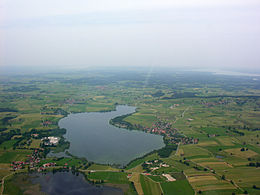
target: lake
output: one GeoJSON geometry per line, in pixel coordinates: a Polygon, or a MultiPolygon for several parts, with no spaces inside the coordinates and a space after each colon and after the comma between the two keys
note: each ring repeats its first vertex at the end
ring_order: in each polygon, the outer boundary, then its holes
{"type": "Polygon", "coordinates": [[[66,194],[71,195],[75,194],[80,195],[88,194],[99,195],[123,195],[123,191],[121,189],[112,187],[104,186],[96,186],[91,184],[87,182],[82,174],[77,175],[79,176],[74,175],[70,172],[57,172],[54,174],[49,172],[49,173],[44,174],[40,173],[36,173],[30,174],[30,177],[33,184],[40,184],[41,188],[41,192],[42,191],[48,194],[55,195],[66,194]]]}
{"type": "Polygon", "coordinates": [[[164,147],[163,137],[158,135],[149,134],[141,131],[122,129],[109,124],[110,119],[123,115],[135,112],[136,107],[121,105],[116,107],[116,111],[106,112],[99,112],[81,113],[71,114],[59,121],[59,127],[67,129],[67,131],[64,137],[70,142],[70,147],[68,151],[72,154],[79,157],[84,157],[88,160],[98,163],[107,164],[116,164],[125,165],[135,158],[140,157],[156,149],[164,147]]]}

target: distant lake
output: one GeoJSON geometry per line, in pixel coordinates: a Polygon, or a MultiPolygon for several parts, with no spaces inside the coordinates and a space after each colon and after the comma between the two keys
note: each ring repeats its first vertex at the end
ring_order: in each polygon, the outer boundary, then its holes
{"type": "Polygon", "coordinates": [[[112,187],[102,186],[97,186],[90,184],[87,182],[82,174],[77,175],[79,176],[74,175],[70,172],[58,172],[54,174],[49,172],[49,173],[44,174],[40,173],[36,173],[30,174],[32,183],[35,184],[40,184],[41,188],[41,192],[42,191],[48,194],[55,195],[61,195],[59,194],[70,195],[74,194],[81,195],[87,194],[96,195],[123,195],[123,191],[120,189],[112,187]]]}
{"type": "Polygon", "coordinates": [[[141,131],[122,129],[109,124],[110,119],[123,115],[135,112],[135,107],[129,106],[121,105],[116,107],[116,111],[106,112],[97,112],[83,113],[71,114],[59,121],[59,127],[67,129],[67,132],[64,137],[71,143],[70,147],[68,151],[72,154],[79,157],[84,157],[88,160],[98,163],[107,164],[116,164],[125,165],[132,160],[156,149],[164,147],[163,137],[158,135],[149,134],[141,131]]]}

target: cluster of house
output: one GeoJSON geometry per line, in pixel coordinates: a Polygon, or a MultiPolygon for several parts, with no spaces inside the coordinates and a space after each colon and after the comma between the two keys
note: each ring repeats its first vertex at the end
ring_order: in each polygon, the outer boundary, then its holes
{"type": "Polygon", "coordinates": [[[44,127],[45,126],[52,125],[52,122],[48,120],[44,121],[41,123],[44,127]]]}
{"type": "Polygon", "coordinates": [[[213,102],[203,102],[200,104],[207,106],[205,107],[209,107],[219,105],[223,105],[227,104],[231,102],[230,100],[219,100],[221,101],[213,102]]]}
{"type": "MultiPolygon", "coordinates": [[[[13,161],[10,166],[14,171],[25,168],[25,166],[27,166],[31,169],[35,169],[39,172],[46,170],[46,168],[55,167],[57,163],[51,162],[46,163],[39,167],[40,159],[40,151],[44,149],[34,149],[31,155],[27,155],[27,159],[24,161],[13,161]]],[[[71,169],[72,168],[67,166],[69,165],[66,163],[65,162],[63,168],[67,169],[67,168],[71,169]]]]}
{"type": "Polygon", "coordinates": [[[11,168],[14,170],[23,169],[26,164],[30,164],[28,162],[20,161],[13,161],[11,164],[11,168]]]}
{"type": "Polygon", "coordinates": [[[217,134],[207,134],[208,137],[216,137],[220,135],[217,134]]]}
{"type": "Polygon", "coordinates": [[[175,104],[171,106],[170,105],[170,109],[172,109],[179,106],[179,104],[175,104]]]}
{"type": "Polygon", "coordinates": [[[32,155],[29,156],[29,160],[30,168],[33,168],[37,166],[40,161],[40,149],[35,149],[32,154],[32,155]]]}
{"type": "Polygon", "coordinates": [[[38,134],[32,134],[30,135],[34,138],[36,138],[40,135],[38,134]]]}
{"type": "Polygon", "coordinates": [[[40,161],[39,152],[39,150],[35,149],[37,150],[34,150],[32,154],[27,156],[29,158],[25,161],[13,161],[11,164],[12,169],[15,170],[22,169],[27,165],[31,168],[33,168],[37,166],[40,161]]]}
{"type": "Polygon", "coordinates": [[[60,138],[59,137],[49,136],[50,137],[45,137],[40,140],[42,140],[44,145],[51,146],[56,146],[59,142],[60,138]]]}
{"type": "Polygon", "coordinates": [[[147,127],[144,128],[144,131],[148,133],[150,133],[162,135],[167,135],[168,132],[169,134],[172,130],[171,126],[172,124],[172,123],[161,121],[154,123],[151,128],[147,127]]]}
{"type": "MultiPolygon", "coordinates": [[[[57,108],[44,106],[41,110],[41,115],[63,115],[63,114],[67,112],[61,109],[62,108],[57,108]]],[[[45,123],[46,124],[47,124],[51,121],[45,123]]],[[[45,122],[41,123],[43,124],[43,123],[45,122]]],[[[53,122],[52,123],[53,125],[53,122]]]]}
{"type": "Polygon", "coordinates": [[[143,170],[144,168],[147,172],[151,172],[156,170],[162,167],[169,167],[169,165],[165,163],[161,160],[149,160],[151,161],[146,161],[142,164],[143,170]]]}
{"type": "Polygon", "coordinates": [[[189,144],[198,144],[199,140],[200,139],[189,137],[182,136],[180,137],[170,137],[168,141],[169,141],[169,143],[177,144],[180,143],[184,145],[189,144]]]}
{"type": "Polygon", "coordinates": [[[200,139],[186,137],[182,135],[178,134],[178,129],[174,128],[172,128],[172,123],[163,121],[159,121],[159,122],[154,123],[151,128],[147,127],[144,127],[143,130],[148,133],[157,134],[164,136],[166,136],[170,143],[177,144],[181,143],[184,144],[197,144],[199,140],[200,139]]]}
{"type": "Polygon", "coordinates": [[[45,168],[52,167],[56,166],[56,163],[49,162],[51,163],[47,163],[43,164],[44,169],[45,168]]]}
{"type": "MultiPolygon", "coordinates": [[[[152,172],[162,167],[169,167],[169,165],[165,163],[161,160],[152,160],[148,161],[145,161],[142,165],[143,169],[146,170],[144,173],[141,174],[145,175],[153,175],[153,173],[152,172]]],[[[176,181],[175,177],[174,179],[170,174],[164,174],[163,172],[162,176],[166,177],[167,181],[176,181]]]]}
{"type": "MultiPolygon", "coordinates": [[[[38,172],[45,171],[46,169],[47,168],[54,167],[58,164],[51,162],[47,163],[46,163],[42,165],[42,166],[37,169],[38,172]]],[[[64,167],[63,165],[62,168],[71,170],[72,168],[68,166],[68,163],[64,163],[64,167]]]]}
{"type": "Polygon", "coordinates": [[[66,104],[74,104],[76,102],[75,99],[71,98],[73,99],[65,99],[64,102],[66,104]]]}
{"type": "Polygon", "coordinates": [[[36,170],[39,172],[47,170],[45,169],[47,168],[56,166],[56,163],[46,163],[44,164],[36,170]]]}
{"type": "Polygon", "coordinates": [[[85,102],[87,100],[85,99],[84,98],[75,100],[74,98],[69,98],[71,99],[64,99],[64,103],[67,104],[81,104],[85,102]]]}
{"type": "MultiPolygon", "coordinates": [[[[46,170],[46,168],[54,167],[58,164],[51,162],[43,164],[41,167],[39,167],[37,171],[40,172],[46,170]]],[[[72,168],[73,167],[69,167],[68,164],[69,163],[64,163],[64,167],[63,165],[62,168],[71,170],[72,168]]]]}

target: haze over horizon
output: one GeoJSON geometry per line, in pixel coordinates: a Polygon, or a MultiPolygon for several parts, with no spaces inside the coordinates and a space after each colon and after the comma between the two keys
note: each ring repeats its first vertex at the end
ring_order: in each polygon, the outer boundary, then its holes
{"type": "Polygon", "coordinates": [[[41,0],[37,1],[29,0],[20,1],[16,0],[11,1],[3,0],[0,3],[0,68],[16,67],[20,68],[27,67],[32,68],[55,67],[61,69],[82,68],[99,66],[104,67],[144,66],[188,68],[193,69],[219,69],[240,71],[241,70],[256,71],[260,72],[260,58],[259,54],[260,48],[260,27],[259,23],[260,13],[260,0],[232,0],[228,1],[220,0],[185,0],[181,1],[167,0],[162,2],[158,0],[126,0],[122,1],[116,0],[101,0],[97,1],[91,0],[86,1],[80,0],[75,1],[63,0],[41,0]]]}

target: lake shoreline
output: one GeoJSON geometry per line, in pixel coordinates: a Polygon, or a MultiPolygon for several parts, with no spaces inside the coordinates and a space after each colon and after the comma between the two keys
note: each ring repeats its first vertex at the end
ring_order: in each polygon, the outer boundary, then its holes
{"type": "MultiPolygon", "coordinates": [[[[134,160],[142,158],[149,154],[156,152],[157,150],[162,148],[165,147],[163,136],[160,136],[162,141],[162,145],[159,147],[155,148],[150,151],[145,152],[141,152],[141,154],[133,158],[123,162],[126,162],[124,163],[115,163],[115,160],[110,160],[110,162],[100,162],[98,159],[97,161],[90,158],[89,159],[87,155],[84,156],[76,154],[73,151],[71,152],[70,148],[65,150],[64,152],[66,151],[74,156],[76,156],[80,158],[84,158],[90,162],[94,162],[95,164],[108,165],[121,168],[125,167],[134,160]]],[[[120,132],[117,133],[122,134],[122,130],[126,130],[129,132],[131,132],[141,134],[145,134],[145,139],[148,135],[157,136],[159,135],[150,134],[136,129],[120,128],[119,128],[114,125],[110,123],[111,119],[118,117],[118,115],[115,116],[114,116],[119,109],[120,108],[131,108],[131,112],[126,113],[129,115],[130,115],[136,112],[136,107],[132,107],[127,105],[115,105],[116,111],[112,110],[106,112],[93,112],[77,113],[69,114],[67,117],[73,116],[78,115],[85,115],[89,116],[91,114],[97,115],[99,113],[99,114],[108,113],[112,113],[113,117],[112,117],[106,122],[109,124],[106,124],[113,127],[111,128],[116,128],[120,129],[120,132]]],[[[71,143],[71,141],[68,137],[69,135],[68,131],[70,131],[69,129],[65,128],[66,130],[66,133],[62,136],[64,136],[65,140],[71,143]]],[[[59,128],[64,128],[60,126],[60,121],[64,120],[66,117],[64,117],[59,120],[59,128]]],[[[52,157],[55,157],[55,153],[51,153],[54,154],[52,157]]],[[[158,144],[158,138],[157,140],[157,146],[158,144]]],[[[151,139],[154,140],[155,140],[155,138],[151,139]]],[[[123,131],[124,133],[123,134],[126,132],[124,131],[123,131]]],[[[123,116],[121,115],[119,115],[119,116],[123,116]]],[[[131,145],[133,144],[128,144],[131,145]]]]}

